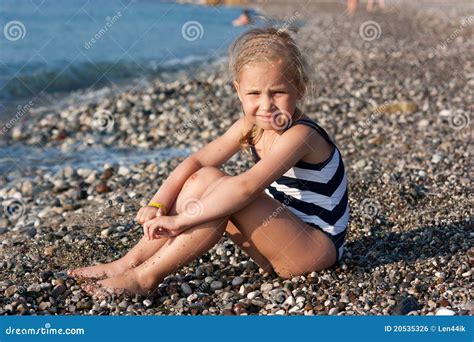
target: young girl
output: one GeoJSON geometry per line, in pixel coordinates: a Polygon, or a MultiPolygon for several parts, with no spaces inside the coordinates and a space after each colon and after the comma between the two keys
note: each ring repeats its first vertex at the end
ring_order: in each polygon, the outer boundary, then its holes
{"type": "Polygon", "coordinates": [[[147,293],[156,288],[165,277],[205,253],[217,243],[225,232],[238,245],[266,272],[274,271],[283,279],[331,267],[341,259],[349,213],[346,175],[339,150],[324,130],[297,108],[297,102],[303,99],[308,86],[307,65],[288,31],[271,28],[257,28],[244,33],[230,48],[230,65],[234,80],[234,85],[242,105],[243,115],[224,134],[184,160],[169,176],[147,206],[140,209],[135,218],[143,225],[144,235],[135,247],[120,259],[113,262],[70,271],[71,276],[94,278],[105,276],[96,286],[86,286],[86,291],[93,292],[105,289],[115,292],[147,293]],[[256,163],[251,169],[237,176],[229,176],[218,167],[243,148],[250,148],[256,163]]]}

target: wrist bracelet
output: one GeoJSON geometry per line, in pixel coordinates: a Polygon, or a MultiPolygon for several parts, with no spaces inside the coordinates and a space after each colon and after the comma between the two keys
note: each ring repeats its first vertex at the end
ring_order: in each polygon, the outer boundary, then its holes
{"type": "Polygon", "coordinates": [[[167,213],[167,209],[165,205],[155,202],[156,201],[152,201],[147,205],[160,209],[161,207],[164,211],[165,216],[167,213]]]}

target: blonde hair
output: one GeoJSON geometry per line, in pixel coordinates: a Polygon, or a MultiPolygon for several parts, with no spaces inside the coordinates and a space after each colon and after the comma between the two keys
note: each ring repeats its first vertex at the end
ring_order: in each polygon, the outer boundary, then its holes
{"type": "MultiPolygon", "coordinates": [[[[249,63],[256,62],[282,60],[285,67],[285,71],[290,77],[290,82],[296,90],[300,98],[303,98],[307,93],[309,85],[308,64],[306,60],[300,51],[290,33],[295,33],[298,31],[294,28],[282,28],[266,27],[264,28],[254,28],[245,32],[230,46],[229,53],[229,68],[234,81],[239,82],[241,69],[249,63]]],[[[248,152],[248,148],[259,140],[263,133],[263,129],[253,126],[249,131],[244,133],[240,141],[241,148],[248,152]]]]}

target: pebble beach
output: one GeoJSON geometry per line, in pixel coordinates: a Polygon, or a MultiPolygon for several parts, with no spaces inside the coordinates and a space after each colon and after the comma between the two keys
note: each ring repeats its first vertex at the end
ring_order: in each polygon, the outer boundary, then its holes
{"type": "MultiPolygon", "coordinates": [[[[21,167],[26,155],[11,155],[12,168],[0,175],[0,198],[4,209],[0,213],[0,315],[436,315],[473,315],[474,309],[472,269],[474,265],[470,147],[472,140],[474,69],[472,60],[474,16],[474,5],[456,0],[455,5],[426,2],[387,1],[386,8],[369,13],[362,7],[353,16],[347,13],[342,2],[294,2],[283,4],[270,2],[253,6],[260,13],[290,23],[297,20],[303,23],[296,37],[313,70],[311,92],[301,109],[330,133],[340,148],[348,172],[351,215],[344,257],[340,263],[332,268],[287,280],[264,272],[226,236],[206,254],[167,277],[153,296],[112,296],[98,301],[81,290],[82,281],[67,276],[66,269],[115,260],[125,254],[142,236],[142,227],[134,221],[137,210],[148,202],[162,182],[187,154],[197,150],[223,133],[242,113],[225,63],[222,59],[164,79],[158,78],[119,90],[103,90],[104,96],[83,96],[81,101],[64,102],[58,107],[33,106],[13,117],[0,137],[1,145],[19,144],[39,150],[55,149],[66,155],[100,152],[106,154],[98,167],[75,167],[59,163],[54,170],[21,167]],[[107,150],[125,148],[136,154],[176,149],[187,153],[169,158],[123,163],[107,150]]],[[[249,155],[240,152],[221,167],[229,175],[238,175],[253,166],[249,155]]]]}

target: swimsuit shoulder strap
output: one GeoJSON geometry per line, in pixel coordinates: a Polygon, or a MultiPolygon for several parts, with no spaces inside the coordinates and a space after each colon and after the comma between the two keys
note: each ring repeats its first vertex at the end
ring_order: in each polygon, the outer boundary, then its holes
{"type": "Polygon", "coordinates": [[[318,131],[323,137],[326,141],[332,145],[336,146],[335,142],[334,142],[326,131],[314,121],[309,119],[299,119],[299,120],[294,121],[292,126],[296,124],[303,124],[311,127],[318,131]]]}

